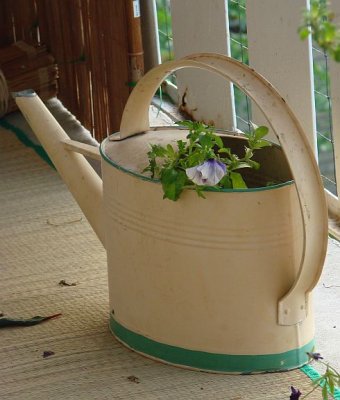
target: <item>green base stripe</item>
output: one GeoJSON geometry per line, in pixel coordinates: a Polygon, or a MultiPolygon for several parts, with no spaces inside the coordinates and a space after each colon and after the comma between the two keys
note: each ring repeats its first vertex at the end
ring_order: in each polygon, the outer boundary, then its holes
{"type": "MultiPolygon", "coordinates": [[[[321,377],[321,376],[318,371],[317,371],[310,365],[306,365],[302,367],[299,369],[313,381],[321,377]]],[[[340,388],[335,388],[333,398],[336,400],[340,400],[340,388]]],[[[320,383],[319,387],[320,386],[323,387],[324,385],[324,383],[320,383]]]]}
{"type": "Polygon", "coordinates": [[[309,361],[308,357],[306,353],[313,351],[314,345],[314,340],[303,347],[282,353],[263,355],[238,355],[218,354],[200,351],[191,350],[161,343],[153,340],[131,331],[124,327],[116,321],[111,316],[110,321],[110,328],[114,335],[129,347],[137,351],[153,357],[170,363],[203,370],[225,372],[230,372],[246,374],[264,372],[283,371],[299,367],[309,361]]]}
{"type": "Polygon", "coordinates": [[[39,156],[51,166],[54,168],[54,166],[52,162],[48,156],[46,152],[41,145],[38,145],[32,142],[22,130],[15,126],[11,124],[3,118],[3,119],[0,120],[0,126],[15,133],[18,139],[19,140],[28,147],[32,148],[39,156]]]}

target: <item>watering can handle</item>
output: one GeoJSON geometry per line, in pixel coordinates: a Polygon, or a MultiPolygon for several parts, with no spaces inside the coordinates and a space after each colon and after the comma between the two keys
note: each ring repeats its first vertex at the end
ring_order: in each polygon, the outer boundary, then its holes
{"type": "Polygon", "coordinates": [[[305,320],[308,310],[309,293],[315,286],[321,274],[327,249],[328,227],[327,207],[320,173],[311,148],[299,123],[285,101],[266,79],[247,66],[226,56],[206,53],[192,55],[177,61],[172,61],[161,65],[148,72],[138,83],[128,99],[123,115],[120,130],[120,135],[112,140],[120,140],[150,129],[149,120],[149,106],[155,92],[165,78],[171,73],[177,70],[190,67],[209,70],[236,84],[256,103],[266,117],[270,127],[279,140],[288,161],[296,185],[303,221],[303,250],[300,267],[295,281],[288,292],[278,301],[278,323],[282,325],[293,325],[305,320]]]}

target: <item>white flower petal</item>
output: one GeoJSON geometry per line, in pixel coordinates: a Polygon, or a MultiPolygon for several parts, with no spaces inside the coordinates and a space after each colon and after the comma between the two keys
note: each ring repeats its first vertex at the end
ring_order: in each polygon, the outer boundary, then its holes
{"type": "Polygon", "coordinates": [[[204,162],[204,163],[197,166],[186,169],[186,173],[189,179],[194,183],[198,185],[214,186],[222,179],[226,172],[226,166],[222,163],[216,160],[212,159],[204,162]]]}
{"type": "Polygon", "coordinates": [[[203,185],[205,184],[202,179],[202,175],[198,169],[199,166],[194,166],[196,167],[193,167],[186,169],[186,174],[189,179],[194,183],[198,185],[203,185]]]}

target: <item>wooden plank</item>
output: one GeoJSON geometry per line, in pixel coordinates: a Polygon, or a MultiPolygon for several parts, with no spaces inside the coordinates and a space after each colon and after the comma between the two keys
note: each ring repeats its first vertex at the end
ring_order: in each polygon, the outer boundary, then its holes
{"type": "MultiPolygon", "coordinates": [[[[227,0],[185,0],[172,0],[171,7],[175,58],[178,59],[189,54],[201,52],[213,52],[230,55],[230,49],[228,45],[229,31],[227,0]]],[[[217,128],[234,129],[236,125],[233,90],[232,85],[226,82],[219,77],[205,71],[185,70],[176,73],[179,93],[180,106],[195,119],[214,124],[217,128]]]]}
{"type": "MultiPolygon", "coordinates": [[[[305,131],[316,156],[317,156],[316,131],[314,97],[314,84],[312,70],[311,40],[301,41],[297,31],[302,22],[302,10],[306,8],[309,0],[247,0],[247,24],[250,65],[271,82],[275,86],[292,109],[305,131]]],[[[259,110],[254,107],[253,114],[253,121],[257,124],[267,124],[259,110]]]]}

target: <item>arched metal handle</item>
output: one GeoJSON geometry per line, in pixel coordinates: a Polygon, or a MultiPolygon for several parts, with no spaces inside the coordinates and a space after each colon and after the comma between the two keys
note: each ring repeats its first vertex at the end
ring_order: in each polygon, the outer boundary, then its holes
{"type": "Polygon", "coordinates": [[[288,162],[296,185],[303,221],[303,250],[300,267],[295,281],[289,291],[278,302],[278,323],[282,325],[292,325],[303,321],[306,317],[308,309],[308,299],[310,291],[314,288],[321,274],[327,249],[328,233],[328,226],[327,207],[320,173],[311,148],[299,123],[285,101],[267,80],[247,66],[229,57],[216,54],[205,53],[191,55],[183,59],[162,64],[149,72],[140,80],[128,99],[123,115],[119,136],[115,139],[120,140],[141,132],[149,130],[149,106],[155,92],[163,80],[171,73],[177,70],[190,67],[208,70],[217,74],[234,83],[249,96],[258,106],[266,117],[270,127],[279,140],[288,162]]]}

